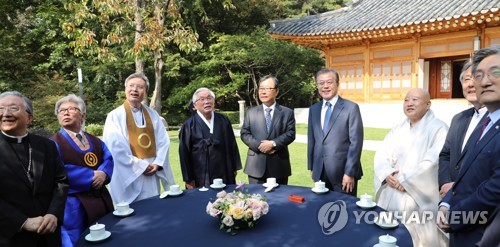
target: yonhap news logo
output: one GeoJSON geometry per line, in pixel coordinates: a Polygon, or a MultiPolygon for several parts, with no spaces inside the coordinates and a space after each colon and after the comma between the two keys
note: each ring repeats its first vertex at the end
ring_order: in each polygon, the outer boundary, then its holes
{"type": "Polygon", "coordinates": [[[339,199],[338,201],[326,203],[320,209],[318,213],[318,221],[321,227],[322,231],[325,235],[330,235],[343,229],[346,225],[348,221],[348,214],[345,201],[339,199]]]}
{"type": "Polygon", "coordinates": [[[401,223],[406,225],[413,224],[425,224],[429,221],[437,222],[442,220],[451,224],[486,224],[488,221],[488,211],[454,211],[444,214],[440,211],[412,211],[408,212],[402,211],[376,211],[354,210],[352,212],[348,212],[346,202],[342,200],[336,200],[338,201],[325,203],[318,211],[317,219],[322,231],[326,235],[330,235],[341,230],[347,225],[350,213],[354,216],[354,224],[375,224],[378,222],[392,222],[396,220],[401,223]]]}

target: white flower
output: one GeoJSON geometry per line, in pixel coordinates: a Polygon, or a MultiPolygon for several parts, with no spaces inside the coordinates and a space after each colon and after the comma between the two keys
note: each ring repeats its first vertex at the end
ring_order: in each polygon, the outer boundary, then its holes
{"type": "Polygon", "coordinates": [[[224,222],[222,223],[229,227],[233,226],[234,224],[232,217],[231,217],[227,215],[226,215],[223,220],[222,222],[224,222]]]}
{"type": "Polygon", "coordinates": [[[217,194],[217,198],[222,198],[226,196],[228,194],[223,190],[218,193],[217,194]]]}

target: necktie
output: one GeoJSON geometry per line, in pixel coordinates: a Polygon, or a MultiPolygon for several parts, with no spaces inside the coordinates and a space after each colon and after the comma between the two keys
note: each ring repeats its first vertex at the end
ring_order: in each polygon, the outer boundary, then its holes
{"type": "Polygon", "coordinates": [[[271,123],[271,116],[270,112],[273,110],[271,108],[267,108],[265,109],[266,113],[265,115],[266,121],[266,125],[268,132],[270,131],[271,123]]]}
{"type": "Polygon", "coordinates": [[[326,102],[326,104],[325,104],[327,108],[324,119],[323,127],[323,131],[326,135],[327,129],[327,127],[332,113],[332,109],[331,105],[332,106],[330,102],[326,102]]]}
{"type": "Polygon", "coordinates": [[[77,133],[76,136],[80,141],[85,148],[85,142],[82,135],[79,133],[77,133]]]}
{"type": "Polygon", "coordinates": [[[487,117],[483,123],[481,127],[481,131],[479,137],[478,142],[480,141],[484,131],[489,123],[490,123],[491,119],[490,117],[487,117]]]}

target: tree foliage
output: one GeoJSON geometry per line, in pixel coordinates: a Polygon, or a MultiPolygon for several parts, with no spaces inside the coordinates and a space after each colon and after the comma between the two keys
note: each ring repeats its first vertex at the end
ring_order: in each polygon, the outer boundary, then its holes
{"type": "Polygon", "coordinates": [[[54,103],[60,98],[70,93],[78,94],[77,67],[83,70],[83,97],[87,104],[87,124],[103,124],[107,113],[124,101],[123,84],[126,77],[135,71],[136,59],[144,63],[144,73],[149,77],[155,92],[149,92],[149,96],[157,95],[155,101],[164,107],[160,111],[170,124],[180,124],[189,112],[187,105],[195,89],[205,85],[217,93],[217,107],[221,110],[237,110],[237,100],[246,100],[248,106],[258,104],[255,88],[259,77],[269,74],[276,75],[280,81],[279,102],[290,107],[304,107],[310,105],[316,96],[312,81],[313,73],[324,64],[317,51],[272,39],[266,32],[269,20],[281,19],[318,13],[343,6],[343,0],[306,0],[302,1],[280,0],[103,0],[20,0],[16,1],[0,0],[0,36],[0,54],[4,59],[0,60],[0,91],[18,90],[33,100],[35,108],[35,119],[33,128],[45,128],[55,131],[59,126],[53,112],[54,103]],[[143,26],[140,37],[136,40],[136,15],[140,15],[143,26]]]}

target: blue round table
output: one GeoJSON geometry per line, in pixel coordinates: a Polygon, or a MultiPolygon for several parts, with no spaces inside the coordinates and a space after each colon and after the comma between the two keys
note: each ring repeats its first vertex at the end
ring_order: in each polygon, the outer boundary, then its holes
{"type": "MultiPolygon", "coordinates": [[[[378,207],[366,210],[359,208],[355,203],[358,198],[337,192],[330,192],[323,194],[316,194],[306,187],[289,186],[281,185],[268,193],[264,193],[265,188],[261,185],[247,185],[241,189],[250,193],[258,193],[266,197],[269,204],[269,213],[258,220],[255,228],[241,230],[234,236],[219,229],[219,221],[206,213],[207,202],[216,200],[216,195],[220,190],[211,189],[206,192],[201,192],[196,189],[185,190],[181,196],[164,198],[154,197],[133,203],[129,206],[135,210],[131,216],[121,218],[111,214],[104,216],[98,222],[106,225],[106,230],[111,232],[111,237],[99,243],[85,241],[85,237],[90,231],[84,232],[78,241],[76,246],[146,246],[150,247],[159,246],[239,246],[243,247],[264,246],[362,246],[371,247],[378,243],[378,236],[389,234],[397,238],[397,245],[402,247],[412,246],[411,236],[403,224],[391,229],[383,229],[373,223],[373,218],[376,212],[383,211],[378,207]],[[330,235],[324,234],[318,219],[318,214],[322,206],[329,202],[340,201],[345,202],[347,213],[347,224],[340,230],[330,235]],[[288,197],[293,194],[304,197],[305,201],[301,203],[289,201],[288,197]]],[[[225,188],[225,192],[232,192],[236,186],[230,185],[225,188]]]]}

